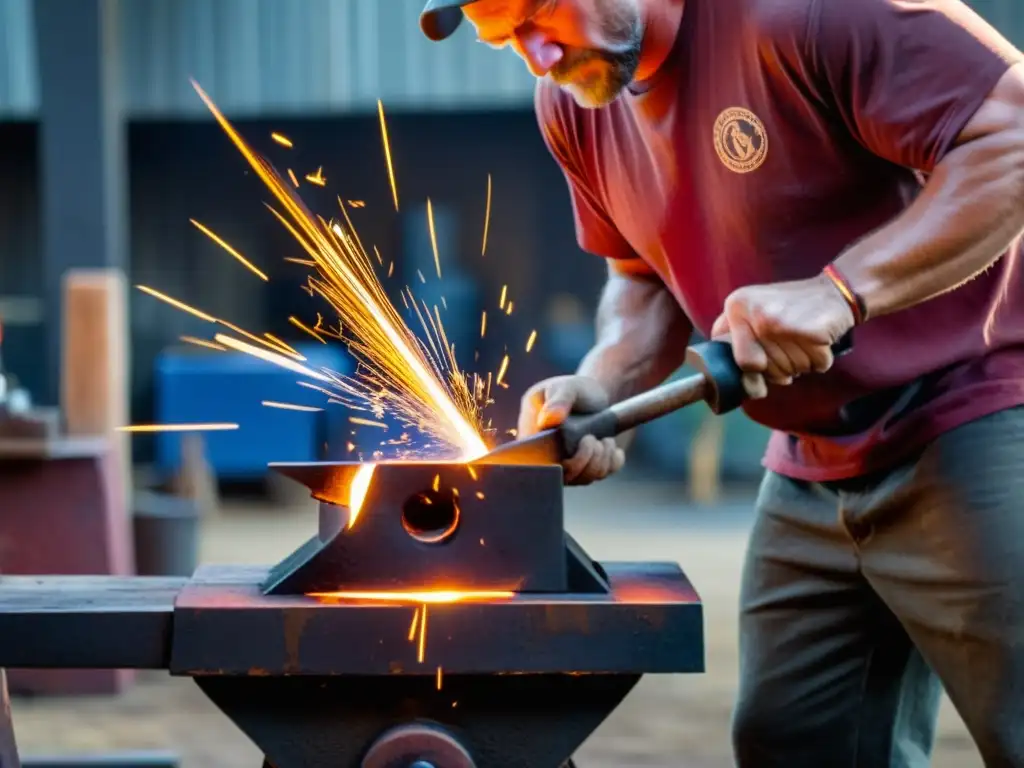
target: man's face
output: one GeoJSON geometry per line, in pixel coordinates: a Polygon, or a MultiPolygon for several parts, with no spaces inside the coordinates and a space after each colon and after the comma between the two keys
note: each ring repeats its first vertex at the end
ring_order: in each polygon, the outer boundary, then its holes
{"type": "Polygon", "coordinates": [[[495,47],[512,46],[536,77],[548,77],[572,94],[579,105],[590,108],[601,107],[613,101],[634,78],[640,58],[642,34],[639,0],[479,0],[464,7],[465,16],[475,27],[480,40],[495,47]]]}

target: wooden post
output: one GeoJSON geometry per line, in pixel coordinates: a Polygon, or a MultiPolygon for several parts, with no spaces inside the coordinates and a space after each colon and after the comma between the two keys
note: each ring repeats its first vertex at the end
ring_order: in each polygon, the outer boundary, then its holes
{"type": "Polygon", "coordinates": [[[126,280],[122,270],[111,268],[70,270],[64,277],[64,303],[61,382],[61,408],[66,431],[69,436],[102,436],[115,448],[126,510],[130,509],[131,455],[127,435],[116,432],[117,427],[129,424],[129,370],[126,280]]]}
{"type": "Polygon", "coordinates": [[[710,504],[718,500],[721,492],[721,461],[724,444],[724,431],[722,418],[709,413],[701,424],[691,444],[690,461],[690,488],[692,500],[699,503],[710,504]]]}

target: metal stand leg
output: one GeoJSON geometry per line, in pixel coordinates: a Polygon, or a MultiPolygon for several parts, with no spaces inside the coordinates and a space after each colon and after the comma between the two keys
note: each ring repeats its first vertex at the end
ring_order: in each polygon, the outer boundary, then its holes
{"type": "Polygon", "coordinates": [[[151,752],[127,752],[104,755],[78,756],[32,756],[19,760],[14,731],[10,700],[6,680],[6,671],[0,667],[0,768],[179,768],[180,762],[178,755],[170,752],[157,751],[151,752]]]}
{"type": "Polygon", "coordinates": [[[14,732],[10,701],[6,679],[6,671],[0,667],[0,768],[20,768],[20,764],[14,732]]]}

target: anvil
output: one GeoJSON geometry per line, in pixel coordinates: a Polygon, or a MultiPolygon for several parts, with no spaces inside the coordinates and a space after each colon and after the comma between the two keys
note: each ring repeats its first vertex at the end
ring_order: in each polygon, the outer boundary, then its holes
{"type": "Polygon", "coordinates": [[[666,563],[595,563],[564,530],[560,467],[411,463],[377,465],[361,500],[351,498],[350,485],[361,467],[343,464],[284,465],[277,469],[303,482],[320,501],[320,531],[276,566],[202,567],[189,579],[94,577],[0,577],[0,666],[64,668],[160,668],[190,678],[255,742],[273,768],[560,768],[644,675],[703,672],[702,605],[680,567],[666,563]]]}

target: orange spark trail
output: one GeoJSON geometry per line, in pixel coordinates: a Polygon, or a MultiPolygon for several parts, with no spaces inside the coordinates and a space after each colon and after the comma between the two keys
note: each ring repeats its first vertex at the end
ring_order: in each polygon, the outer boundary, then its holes
{"type": "Polygon", "coordinates": [[[349,417],[349,422],[354,424],[374,427],[386,429],[387,425],[384,423],[365,419],[357,417],[349,417]]]}
{"type": "Polygon", "coordinates": [[[439,261],[439,256],[432,206],[430,198],[427,198],[427,204],[428,224],[436,271],[438,278],[441,279],[441,269],[439,261]]]}
{"type": "Polygon", "coordinates": [[[492,177],[488,173],[487,194],[484,229],[483,236],[482,250],[481,254],[483,258],[486,254],[488,239],[492,197],[492,177]]]}
{"type": "Polygon", "coordinates": [[[408,639],[411,643],[415,639],[418,629],[420,614],[420,609],[418,606],[413,615],[412,623],[411,623],[408,635],[408,639]]]}
{"type": "Polygon", "coordinates": [[[320,412],[324,409],[317,407],[307,406],[271,401],[261,401],[263,406],[277,409],[304,412],[320,412]]]}
{"type": "Polygon", "coordinates": [[[219,351],[226,351],[226,348],[214,342],[186,335],[179,337],[182,342],[219,351]]]}
{"type": "Polygon", "coordinates": [[[191,223],[204,234],[265,282],[269,280],[268,276],[260,270],[241,254],[220,237],[203,225],[194,219],[190,219],[191,223]]]}
{"type": "Polygon", "coordinates": [[[326,185],[326,180],[323,175],[322,170],[322,166],[313,174],[306,174],[305,179],[309,182],[322,187],[326,185]]]}
{"type": "Polygon", "coordinates": [[[532,349],[536,341],[537,337],[537,331],[533,330],[530,335],[527,341],[526,346],[526,352],[529,353],[532,349]]]}
{"type": "Polygon", "coordinates": [[[345,530],[351,530],[362,508],[363,503],[368,492],[375,469],[375,464],[361,464],[352,480],[348,492],[348,505],[350,516],[345,530]]]}
{"type": "Polygon", "coordinates": [[[167,303],[176,308],[208,322],[215,323],[217,322],[216,318],[170,297],[165,294],[143,285],[136,285],[139,290],[167,303]]]}
{"type": "Polygon", "coordinates": [[[397,187],[393,166],[390,145],[384,111],[382,102],[378,99],[378,107],[379,119],[388,173],[391,186],[394,204],[396,212],[399,210],[399,203],[397,187]]]}
{"type": "Polygon", "coordinates": [[[237,430],[240,425],[232,423],[198,423],[194,424],[170,424],[136,425],[118,427],[116,431],[130,433],[182,432],[215,431],[224,431],[237,430]]]}
{"type": "Polygon", "coordinates": [[[422,613],[419,634],[419,639],[417,659],[420,664],[424,661],[427,626],[428,612],[427,604],[425,602],[422,607],[422,613]]]}
{"type": "Polygon", "coordinates": [[[231,349],[246,353],[295,372],[324,382],[333,383],[332,379],[324,374],[314,371],[308,367],[296,362],[281,354],[246,343],[223,334],[215,334],[215,341],[231,349]]]}
{"type": "Polygon", "coordinates": [[[287,148],[293,148],[293,142],[282,134],[276,132],[272,132],[271,137],[275,142],[287,148]]]}
{"type": "Polygon", "coordinates": [[[332,602],[369,602],[426,605],[431,604],[445,604],[473,602],[486,602],[513,599],[517,593],[507,590],[451,590],[439,589],[435,590],[401,591],[343,591],[310,593],[308,596],[321,600],[332,602]]]}

